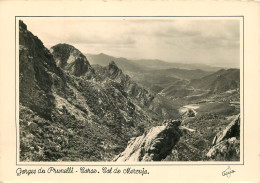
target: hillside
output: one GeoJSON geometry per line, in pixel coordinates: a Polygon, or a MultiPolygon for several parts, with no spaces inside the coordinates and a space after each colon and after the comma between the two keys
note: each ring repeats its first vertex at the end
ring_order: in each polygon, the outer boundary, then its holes
{"type": "MultiPolygon", "coordinates": [[[[209,74],[205,73],[206,76],[195,79],[193,79],[197,76],[194,76],[191,70],[189,74],[185,74],[185,71],[183,71],[182,78],[188,78],[186,79],[179,79],[165,85],[163,83],[157,84],[158,88],[156,88],[160,95],[172,97],[176,98],[185,97],[190,97],[188,98],[197,97],[204,97],[208,95],[215,94],[220,94],[224,92],[234,92],[235,90],[239,90],[240,84],[240,73],[239,69],[231,69],[225,70],[223,69],[216,72],[209,74]]],[[[197,75],[203,76],[203,72],[198,71],[197,75]]],[[[172,75],[179,72],[174,69],[176,71],[172,71],[172,75]]],[[[168,70],[173,70],[172,68],[168,70]]]]}
{"type": "Polygon", "coordinates": [[[191,84],[189,84],[195,88],[200,89],[209,90],[213,93],[220,93],[226,91],[240,88],[240,70],[238,69],[228,69],[226,70],[222,69],[212,74],[199,79],[197,79],[191,80],[191,84]]]}
{"type": "Polygon", "coordinates": [[[19,74],[20,98],[19,114],[20,118],[19,122],[20,130],[20,161],[104,161],[111,160],[117,154],[122,151],[131,137],[141,135],[146,127],[156,125],[157,122],[152,120],[148,112],[149,103],[153,100],[153,96],[147,91],[133,82],[117,68],[116,64],[112,63],[107,67],[103,69],[107,72],[103,74],[93,69],[84,55],[73,46],[65,44],[58,44],[52,48],[52,54],[46,49],[41,41],[29,31],[24,23],[19,21],[19,44],[20,48],[19,59],[19,74]]]}

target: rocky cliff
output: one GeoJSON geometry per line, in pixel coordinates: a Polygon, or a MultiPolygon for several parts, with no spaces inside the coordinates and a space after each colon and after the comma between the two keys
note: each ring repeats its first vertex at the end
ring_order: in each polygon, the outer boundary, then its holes
{"type": "Polygon", "coordinates": [[[181,122],[177,120],[176,121],[172,121],[168,123],[161,126],[157,126],[152,128],[141,136],[132,138],[128,143],[126,149],[121,153],[114,158],[114,161],[159,161],[163,159],[168,155],[179,140],[182,134],[181,130],[179,128],[181,122]]]}
{"type": "Polygon", "coordinates": [[[206,155],[208,159],[220,160],[233,161],[238,161],[240,156],[240,115],[238,115],[224,130],[219,132],[214,138],[212,143],[212,147],[206,155]]]}
{"type": "Polygon", "coordinates": [[[45,118],[51,119],[51,114],[52,110],[55,106],[55,101],[54,96],[52,92],[52,85],[58,84],[64,86],[65,82],[63,73],[56,65],[54,60],[50,52],[46,49],[41,41],[29,31],[27,30],[27,26],[22,22],[20,20],[19,33],[19,82],[20,86],[19,87],[20,103],[38,113],[45,118]]]}
{"type": "Polygon", "coordinates": [[[131,137],[141,135],[146,127],[156,126],[157,122],[152,120],[148,111],[148,106],[153,97],[145,90],[133,82],[118,69],[116,65],[112,63],[107,67],[103,69],[106,72],[97,74],[93,67],[89,64],[87,59],[81,52],[71,45],[65,44],[59,44],[53,47],[50,52],[43,44],[40,39],[27,30],[27,26],[20,20],[19,25],[19,101],[20,153],[20,161],[109,161],[117,154],[122,151],[131,137]]]}

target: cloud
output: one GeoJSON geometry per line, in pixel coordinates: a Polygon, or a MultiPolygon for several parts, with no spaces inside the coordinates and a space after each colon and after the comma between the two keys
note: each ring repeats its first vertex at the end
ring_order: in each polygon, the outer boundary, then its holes
{"type": "Polygon", "coordinates": [[[67,36],[66,41],[72,44],[88,44],[92,45],[92,44],[117,45],[132,45],[136,43],[135,39],[129,36],[123,36],[119,38],[117,37],[103,37],[95,35],[93,36],[86,36],[82,34],[71,34],[67,36]]]}
{"type": "Polygon", "coordinates": [[[59,43],[67,43],[75,46],[84,53],[104,53],[119,57],[136,58],[145,58],[160,59],[172,62],[179,62],[192,63],[197,62],[209,64],[213,64],[229,62],[230,65],[239,65],[240,31],[240,25],[239,20],[210,19],[196,18],[198,19],[184,18],[124,18],[119,18],[37,18],[24,18],[24,22],[28,25],[28,29],[30,30],[42,40],[45,45],[49,47],[59,43]]]}
{"type": "Polygon", "coordinates": [[[153,35],[160,37],[165,40],[166,43],[175,45],[182,42],[186,42],[186,45],[197,47],[198,46],[204,48],[211,47],[209,48],[219,47],[223,47],[230,48],[234,47],[239,46],[239,26],[238,21],[196,21],[192,22],[181,23],[183,24],[178,23],[169,28],[160,29],[153,35]]]}
{"type": "Polygon", "coordinates": [[[196,37],[191,40],[197,45],[203,48],[228,48],[232,49],[235,48],[239,48],[239,41],[235,40],[231,40],[227,38],[219,37],[211,37],[199,36],[201,37],[196,37]]]}
{"type": "Polygon", "coordinates": [[[169,28],[166,28],[168,29],[161,31],[163,30],[154,33],[155,36],[164,37],[171,37],[169,38],[176,37],[187,37],[200,36],[201,33],[198,31],[191,30],[189,31],[185,31],[179,30],[175,28],[171,28],[173,27],[169,28]]]}

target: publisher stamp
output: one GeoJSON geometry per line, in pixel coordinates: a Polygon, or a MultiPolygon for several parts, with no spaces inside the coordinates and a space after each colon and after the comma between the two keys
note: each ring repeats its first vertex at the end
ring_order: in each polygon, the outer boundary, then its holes
{"type": "Polygon", "coordinates": [[[231,169],[229,165],[228,168],[226,170],[222,171],[222,176],[225,176],[229,178],[232,176],[230,175],[236,172],[236,171],[231,169]]]}

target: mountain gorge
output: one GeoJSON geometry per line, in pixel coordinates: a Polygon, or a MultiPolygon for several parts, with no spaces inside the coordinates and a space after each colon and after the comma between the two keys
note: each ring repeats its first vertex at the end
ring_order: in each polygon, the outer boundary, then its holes
{"type": "MultiPolygon", "coordinates": [[[[49,51],[39,38],[29,31],[23,22],[19,20],[19,117],[20,161],[149,161],[198,161],[206,159],[206,155],[210,150],[214,137],[220,133],[240,112],[240,90],[239,69],[223,69],[202,65],[196,65],[169,63],[158,60],[129,60],[125,58],[117,58],[103,54],[95,55],[88,54],[84,55],[80,50],[69,44],[59,44],[52,46],[49,51]]],[[[239,152],[235,156],[226,158],[225,160],[238,160],[239,152]]],[[[236,133],[236,150],[239,145],[239,133],[236,133]]]]}
{"type": "Polygon", "coordinates": [[[149,105],[154,97],[144,89],[136,84],[127,76],[113,63],[106,67],[94,70],[84,55],[78,50],[71,45],[61,44],[52,47],[51,52],[45,48],[41,41],[29,31],[24,23],[20,21],[19,30],[19,44],[20,48],[19,61],[20,104],[19,111],[20,118],[19,122],[20,130],[20,157],[21,161],[75,161],[80,160],[91,161],[110,160],[116,154],[122,151],[130,137],[141,135],[146,127],[154,125],[159,122],[151,120],[148,110],[149,105]]]}

